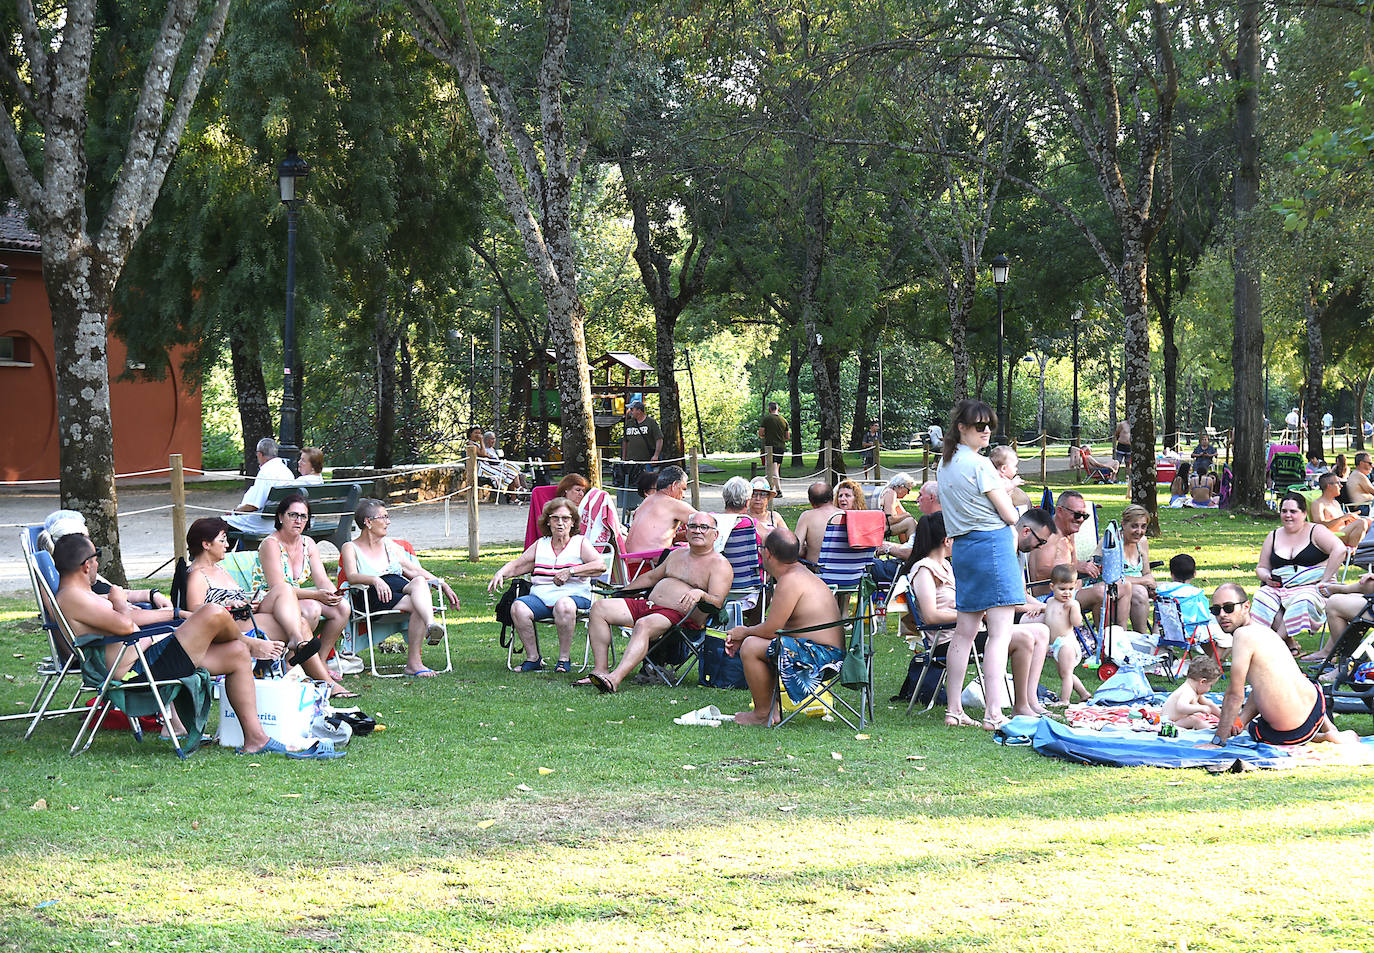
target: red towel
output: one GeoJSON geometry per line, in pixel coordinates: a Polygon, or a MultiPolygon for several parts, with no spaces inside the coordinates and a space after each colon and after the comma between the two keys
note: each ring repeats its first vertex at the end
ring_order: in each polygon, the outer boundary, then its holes
{"type": "Polygon", "coordinates": [[[887,524],[886,516],[882,511],[872,510],[846,510],[844,522],[850,547],[856,548],[875,548],[883,543],[887,524]]]}

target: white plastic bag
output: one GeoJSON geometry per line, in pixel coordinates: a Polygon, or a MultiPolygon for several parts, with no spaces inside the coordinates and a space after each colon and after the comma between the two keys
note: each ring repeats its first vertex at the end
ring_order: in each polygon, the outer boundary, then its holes
{"type": "MultiPolygon", "coordinates": [[[[327,701],[328,690],[324,683],[289,678],[255,679],[258,719],[264,732],[271,738],[292,749],[306,748],[316,740],[310,727],[316,716],[321,714],[327,701]]],[[[244,744],[242,726],[225,692],[222,696],[222,703],[219,732],[221,746],[238,748],[244,744]]]]}

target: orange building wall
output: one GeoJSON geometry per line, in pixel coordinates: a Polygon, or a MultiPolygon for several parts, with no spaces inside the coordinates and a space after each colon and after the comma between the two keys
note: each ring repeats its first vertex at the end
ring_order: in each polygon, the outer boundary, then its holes
{"type": "MultiPolygon", "coordinates": [[[[11,336],[26,342],[33,367],[0,366],[0,481],[52,479],[59,475],[56,399],[52,323],[38,256],[0,252],[16,279],[9,304],[0,305],[0,336],[11,336]]],[[[125,366],[126,350],[122,342],[111,336],[108,345],[116,474],[168,467],[168,454],[181,452],[185,467],[201,467],[202,430],[200,393],[186,388],[180,368],[184,353],[181,348],[169,354],[171,370],[163,380],[118,380],[125,366]]]]}

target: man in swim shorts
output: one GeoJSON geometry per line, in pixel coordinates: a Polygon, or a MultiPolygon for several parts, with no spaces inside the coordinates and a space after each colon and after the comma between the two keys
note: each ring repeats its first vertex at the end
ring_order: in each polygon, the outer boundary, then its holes
{"type": "Polygon", "coordinates": [[[834,595],[821,579],[799,563],[800,545],[795,535],[781,526],[766,538],[762,553],[764,569],[776,582],[765,619],[757,625],[735,627],[727,634],[726,653],[740,656],[753,702],[753,710],[736,713],[735,721],[742,725],[764,725],[778,721],[773,702],[779,669],[784,689],[794,701],[802,701],[826,674],[825,669],[839,665],[845,655],[844,636],[834,595]],[[779,630],[803,628],[834,621],[834,626],[807,633],[806,638],[776,635],[779,630]]]}
{"type": "Polygon", "coordinates": [[[1211,611],[1224,631],[1232,636],[1231,674],[1213,744],[1224,745],[1234,735],[1246,729],[1255,741],[1273,745],[1296,745],[1311,742],[1358,742],[1354,731],[1338,731],[1327,714],[1323,694],[1301,671],[1283,641],[1270,627],[1250,622],[1250,605],[1244,590],[1233,582],[1218,587],[1211,598],[1211,611]],[[1245,690],[1248,682],[1251,690],[1247,699],[1245,690]]]}
{"type": "Polygon", "coordinates": [[[733,570],[729,562],[714,547],[717,532],[714,515],[695,511],[686,520],[688,547],[673,550],[661,563],[633,579],[636,587],[650,588],[647,598],[614,598],[594,601],[590,612],[588,630],[594,657],[594,670],[574,685],[592,685],[603,693],[615,693],[623,681],[643,661],[651,645],[677,623],[685,621],[689,628],[700,628],[707,615],[697,607],[702,601],[718,608],[723,605],[733,581],[733,570]],[[607,670],[613,626],[631,627],[631,635],[614,670],[607,670]]]}

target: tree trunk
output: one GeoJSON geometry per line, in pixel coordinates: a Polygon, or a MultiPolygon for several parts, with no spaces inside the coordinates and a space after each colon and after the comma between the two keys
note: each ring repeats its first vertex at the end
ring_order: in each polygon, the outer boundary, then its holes
{"type": "Polygon", "coordinates": [[[1176,318],[1170,305],[1167,310],[1161,310],[1160,319],[1163,342],[1163,410],[1164,442],[1165,449],[1179,449],[1178,428],[1177,381],[1179,352],[1175,337],[1176,318]]]}
{"type": "Polygon", "coordinates": [[[416,389],[414,383],[413,364],[405,327],[403,322],[398,327],[398,364],[399,374],[397,385],[400,408],[400,433],[402,441],[400,460],[401,464],[411,464],[419,461],[420,419],[416,389]]]}
{"type": "MultiPolygon", "coordinates": [[[[959,282],[951,284],[948,290],[947,301],[951,332],[952,368],[951,405],[968,397],[969,378],[971,365],[967,342],[968,320],[976,284],[976,270],[966,267],[962,270],[959,282]]],[[[981,382],[977,389],[981,399],[982,386],[981,382]]]]}
{"type": "Polygon", "coordinates": [[[1120,283],[1125,324],[1124,363],[1126,414],[1131,430],[1131,456],[1130,497],[1132,502],[1144,507],[1149,513],[1148,533],[1158,535],[1157,493],[1155,456],[1156,432],[1152,410],[1149,326],[1146,285],[1148,266],[1148,251],[1144,244],[1127,240],[1123,249],[1123,265],[1120,283]]]}
{"type": "Polygon", "coordinates": [[[1323,309],[1318,299],[1315,287],[1309,282],[1303,301],[1303,313],[1306,333],[1307,351],[1307,378],[1303,401],[1309,409],[1307,416],[1307,453],[1316,453],[1319,457],[1324,456],[1322,441],[1323,434],[1321,418],[1325,364],[1324,359],[1324,347],[1320,323],[1323,309]]]}
{"type": "Polygon", "coordinates": [[[866,440],[868,417],[869,391],[874,344],[870,339],[864,343],[860,349],[853,418],[848,446],[852,448],[861,448],[866,440]]]}
{"type": "Polygon", "coordinates": [[[595,447],[595,434],[592,410],[589,370],[586,355],[584,304],[576,294],[562,294],[546,291],[549,308],[549,327],[551,347],[560,357],[555,366],[555,376],[560,396],[563,459],[566,472],[590,474],[592,453],[595,447]]]}
{"type": "Polygon", "coordinates": [[[655,307],[655,372],[659,388],[658,399],[658,420],[663,439],[662,459],[669,459],[684,456],[680,395],[675,373],[675,327],[678,315],[668,310],[655,307]]]}
{"type": "Polygon", "coordinates": [[[117,495],[114,481],[113,438],[109,399],[109,369],[106,349],[109,283],[98,272],[99,267],[89,256],[61,256],[54,243],[44,242],[43,251],[45,280],[53,321],[61,479],[60,506],[83,513],[92,539],[106,553],[99,569],[111,581],[122,585],[127,581],[120,557],[117,495]]]}
{"type": "Polygon", "coordinates": [[[789,414],[791,455],[790,467],[799,468],[803,466],[802,428],[799,382],[801,366],[800,345],[798,336],[794,333],[791,339],[787,375],[789,399],[789,414]]]}
{"type": "Polygon", "coordinates": [[[373,337],[375,366],[374,375],[376,390],[376,444],[373,464],[376,469],[389,469],[395,465],[397,418],[396,408],[397,396],[397,351],[400,337],[399,329],[390,322],[388,306],[384,304],[377,311],[374,321],[373,337]]]}
{"type": "Polygon", "coordinates": [[[1238,159],[1233,186],[1233,212],[1237,224],[1233,260],[1234,279],[1232,368],[1233,372],[1234,440],[1232,460],[1233,484],[1230,507],[1258,510],[1264,508],[1266,435],[1262,429],[1264,332],[1261,311],[1258,250],[1252,250],[1251,216],[1259,200],[1258,91],[1260,83],[1259,21],[1262,6],[1258,0],[1239,0],[1235,86],[1235,131],[1238,159]]]}
{"type": "Polygon", "coordinates": [[[256,445],[261,438],[273,436],[272,420],[260,357],[240,335],[231,335],[229,340],[232,371],[244,445],[244,473],[255,477],[259,468],[256,456],[256,445]]]}
{"type": "MultiPolygon", "coordinates": [[[[819,296],[822,271],[825,257],[825,227],[822,189],[814,185],[808,193],[805,206],[804,243],[805,260],[802,273],[801,296],[802,327],[805,337],[804,346],[813,375],[813,383],[818,415],[818,445],[823,447],[827,440],[836,448],[842,446],[837,383],[831,373],[830,352],[834,350],[834,344],[825,342],[821,333],[819,296]]],[[[825,463],[840,469],[844,465],[837,459],[825,463]]]]}
{"type": "Polygon", "coordinates": [[[1352,447],[1357,450],[1364,450],[1364,434],[1365,404],[1371,377],[1374,373],[1374,368],[1370,368],[1356,383],[1355,389],[1356,405],[1356,411],[1354,415],[1354,431],[1352,435],[1352,447]]]}

